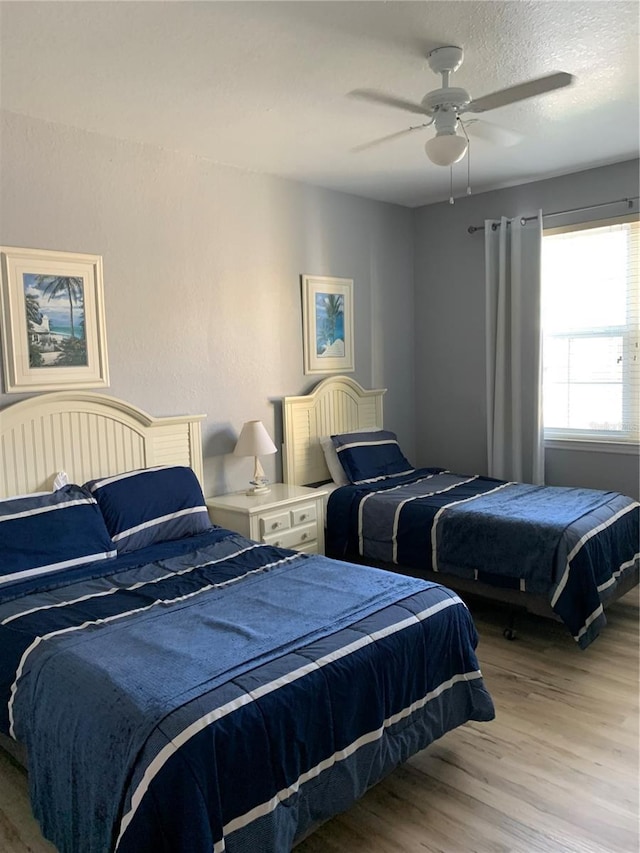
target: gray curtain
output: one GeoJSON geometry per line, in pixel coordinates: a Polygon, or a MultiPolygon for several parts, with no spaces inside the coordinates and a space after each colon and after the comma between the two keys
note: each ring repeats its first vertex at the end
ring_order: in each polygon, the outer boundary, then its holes
{"type": "Polygon", "coordinates": [[[498,225],[490,220],[485,222],[486,338],[488,470],[490,476],[507,480],[540,484],[544,483],[544,455],[542,413],[541,329],[540,299],[542,216],[540,211],[536,218],[523,224],[520,219],[509,220],[503,217],[498,225]]]}

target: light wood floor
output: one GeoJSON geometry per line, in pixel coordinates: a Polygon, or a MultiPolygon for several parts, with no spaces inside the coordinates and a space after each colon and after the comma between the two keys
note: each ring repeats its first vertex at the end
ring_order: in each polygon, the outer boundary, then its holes
{"type": "MultiPolygon", "coordinates": [[[[469,724],[452,732],[409,761],[371,791],[349,811],[326,824],[295,849],[297,853],[556,853],[639,853],[639,743],[638,694],[639,678],[638,589],[609,609],[609,624],[599,639],[585,652],[580,652],[560,624],[525,615],[518,621],[518,639],[511,643],[501,637],[506,613],[499,607],[471,602],[481,639],[479,653],[483,674],[497,706],[496,720],[488,724],[469,724]]],[[[3,754],[0,758],[0,853],[54,853],[54,848],[43,840],[29,810],[26,779],[23,771],[3,754]]]]}

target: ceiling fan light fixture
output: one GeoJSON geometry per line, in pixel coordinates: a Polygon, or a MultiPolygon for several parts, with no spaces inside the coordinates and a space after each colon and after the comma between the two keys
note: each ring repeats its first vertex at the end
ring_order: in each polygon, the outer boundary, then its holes
{"type": "Polygon", "coordinates": [[[468,147],[468,143],[466,139],[454,133],[449,133],[445,134],[438,134],[427,141],[425,147],[426,154],[433,163],[440,166],[448,167],[460,161],[466,154],[468,147]]]}

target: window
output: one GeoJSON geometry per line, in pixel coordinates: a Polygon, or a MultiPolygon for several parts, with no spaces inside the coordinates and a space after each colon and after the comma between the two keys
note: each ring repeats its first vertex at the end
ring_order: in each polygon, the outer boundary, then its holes
{"type": "Polygon", "coordinates": [[[545,438],[619,442],[636,442],[639,436],[640,346],[639,222],[628,218],[544,231],[542,248],[543,403],[545,438]]]}

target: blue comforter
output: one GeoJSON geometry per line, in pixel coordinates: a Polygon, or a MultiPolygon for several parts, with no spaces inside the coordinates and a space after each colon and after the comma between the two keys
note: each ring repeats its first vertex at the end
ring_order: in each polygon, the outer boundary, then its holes
{"type": "Polygon", "coordinates": [[[27,746],[32,807],[45,835],[64,853],[101,853],[115,849],[127,853],[250,853],[287,851],[306,830],[353,803],[367,788],[415,752],[466,720],[490,720],[494,713],[475,658],[476,632],[465,605],[449,590],[439,585],[360,566],[349,567],[320,557],[260,545],[217,528],[211,532],[144,551],[145,563],[128,554],[106,576],[94,568],[54,581],[49,588],[5,591],[0,602],[0,727],[27,746]]]}
{"type": "Polygon", "coordinates": [[[639,503],[617,493],[577,488],[545,487],[506,482],[479,476],[463,476],[439,469],[421,469],[412,475],[367,485],[348,486],[335,491],[329,499],[327,525],[327,552],[338,558],[357,558],[439,572],[545,596],[558,616],[563,620],[582,649],[597,636],[606,621],[602,607],[621,579],[638,570],[639,503]]]}

